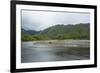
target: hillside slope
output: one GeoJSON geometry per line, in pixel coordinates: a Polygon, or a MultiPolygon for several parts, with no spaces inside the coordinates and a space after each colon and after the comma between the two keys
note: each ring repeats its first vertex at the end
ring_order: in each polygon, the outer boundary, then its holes
{"type": "Polygon", "coordinates": [[[24,37],[26,38],[31,37],[32,39],[30,40],[57,40],[72,39],[90,39],[90,24],[88,23],[83,23],[85,24],[81,23],[80,24],[72,25],[68,25],[58,24],[45,29],[41,31],[34,31],[34,33],[32,34],[28,33],[29,31],[26,32],[29,34],[25,34],[25,31],[24,34],[22,30],[23,35],[22,33],[22,39],[23,41],[23,36],[27,35],[29,37],[24,37]]]}

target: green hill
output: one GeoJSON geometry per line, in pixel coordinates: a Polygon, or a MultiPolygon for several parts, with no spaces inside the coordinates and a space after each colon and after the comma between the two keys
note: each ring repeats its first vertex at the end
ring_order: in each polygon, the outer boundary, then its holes
{"type": "MultiPolygon", "coordinates": [[[[72,39],[90,39],[90,24],[88,23],[81,23],[79,24],[72,25],[70,24],[68,25],[58,24],[45,29],[42,31],[38,31],[38,33],[34,32],[36,33],[32,35],[33,34],[27,34],[28,37],[25,37],[24,40],[29,37],[30,37],[32,38],[27,40],[57,40],[72,39]]],[[[23,41],[23,36],[27,35],[26,34],[22,34],[22,39],[23,41]]]]}

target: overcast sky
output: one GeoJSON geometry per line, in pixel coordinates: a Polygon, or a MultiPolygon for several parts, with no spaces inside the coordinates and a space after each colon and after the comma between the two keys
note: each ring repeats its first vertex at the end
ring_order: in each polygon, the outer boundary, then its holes
{"type": "Polygon", "coordinates": [[[22,10],[22,26],[21,24],[22,28],[29,30],[35,30],[39,31],[54,25],[61,24],[67,25],[70,24],[85,23],[89,23],[90,21],[90,14],[88,13],[79,13],[65,12],[57,12],[43,11],[32,11],[22,10]]]}

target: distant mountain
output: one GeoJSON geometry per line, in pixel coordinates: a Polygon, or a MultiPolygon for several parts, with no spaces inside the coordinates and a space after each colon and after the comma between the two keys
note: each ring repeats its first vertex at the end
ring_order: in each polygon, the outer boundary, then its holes
{"type": "Polygon", "coordinates": [[[39,31],[29,30],[27,31],[22,29],[22,32],[24,32],[24,34],[32,35],[32,39],[33,38],[36,40],[54,40],[52,39],[56,40],[55,39],[59,40],[68,39],[90,39],[90,24],[88,23],[79,23],[81,24],[71,25],[64,25],[60,24],[52,26],[43,30],[44,31],[39,31]]]}
{"type": "Polygon", "coordinates": [[[42,35],[47,36],[53,39],[59,38],[63,39],[64,38],[68,39],[66,38],[80,38],[78,39],[83,38],[89,38],[90,32],[90,24],[88,23],[84,24],[80,23],[82,24],[72,25],[56,25],[48,28],[39,33],[39,35],[42,35]]]}
{"type": "Polygon", "coordinates": [[[39,33],[39,31],[31,30],[25,30],[23,27],[21,30],[22,34],[34,35],[38,33],[39,33]]]}

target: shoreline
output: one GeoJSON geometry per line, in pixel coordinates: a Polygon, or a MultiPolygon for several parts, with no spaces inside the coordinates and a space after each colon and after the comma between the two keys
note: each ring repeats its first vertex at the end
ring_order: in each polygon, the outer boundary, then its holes
{"type": "MultiPolygon", "coordinates": [[[[25,43],[28,43],[29,42],[36,46],[37,47],[43,47],[43,45],[47,45],[48,48],[48,46],[51,47],[90,47],[90,40],[48,40],[42,41],[44,40],[40,41],[29,41],[25,43]]],[[[24,43],[26,42],[24,42],[22,42],[24,43]]]]}

